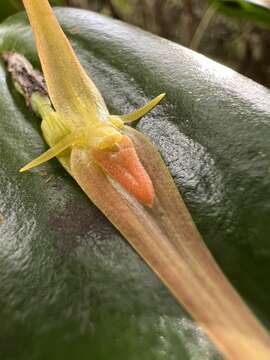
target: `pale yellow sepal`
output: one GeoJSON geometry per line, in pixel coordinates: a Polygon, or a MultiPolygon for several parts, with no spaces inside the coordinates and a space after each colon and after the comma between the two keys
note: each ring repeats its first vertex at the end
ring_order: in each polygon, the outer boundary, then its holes
{"type": "Polygon", "coordinates": [[[74,124],[81,126],[90,123],[99,122],[101,118],[104,121],[108,116],[108,110],[100,93],[94,84],[83,69],[65,35],[54,15],[47,0],[23,0],[34,34],[39,55],[50,98],[56,111],[62,113],[71,118],[74,124]]]}

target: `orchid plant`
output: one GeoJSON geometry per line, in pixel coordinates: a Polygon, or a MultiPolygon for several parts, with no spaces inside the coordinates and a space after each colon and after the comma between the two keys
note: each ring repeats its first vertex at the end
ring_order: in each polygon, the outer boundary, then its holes
{"type": "Polygon", "coordinates": [[[143,116],[161,101],[165,94],[159,95],[137,111],[124,116],[110,115],[101,94],[80,64],[70,44],[53,13],[47,0],[23,0],[34,34],[47,89],[43,92],[35,91],[31,95],[31,107],[42,117],[41,129],[44,137],[50,149],[22,168],[22,172],[31,169],[56,156],[61,163],[91,200],[117,228],[170,290],[175,297],[204,329],[226,359],[265,360],[270,359],[270,339],[267,332],[250,311],[222,273],[204,243],[166,167],[157,150],[143,134],[127,125],[143,116]]]}

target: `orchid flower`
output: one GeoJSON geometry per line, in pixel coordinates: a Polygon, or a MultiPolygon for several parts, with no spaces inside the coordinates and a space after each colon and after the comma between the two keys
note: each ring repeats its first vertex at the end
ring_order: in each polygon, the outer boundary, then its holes
{"type": "Polygon", "coordinates": [[[121,132],[125,124],[137,120],[158,104],[165,94],[161,94],[140,109],[130,114],[122,116],[110,115],[101,94],[87,75],[77,59],[75,54],[59,25],[53,15],[47,2],[29,1],[24,2],[32,26],[35,31],[36,41],[44,74],[52,103],[56,111],[55,112],[43,104],[39,105],[43,120],[41,125],[44,137],[51,148],[46,152],[22,168],[21,172],[28,170],[43,163],[73,147],[82,147],[88,150],[92,157],[106,173],[114,179],[139,201],[148,206],[152,206],[154,198],[154,191],[152,182],[139,159],[131,139],[121,132]],[[46,19],[45,25],[40,19],[46,19]]]}
{"type": "Polygon", "coordinates": [[[22,168],[21,171],[29,170],[56,156],[61,163],[88,196],[130,243],[170,290],[175,297],[190,313],[217,346],[226,359],[265,360],[270,359],[270,339],[267,332],[254,316],[224,276],[206,247],[168,171],[157,150],[144,135],[127,125],[143,116],[161,101],[165,94],[161,94],[137,111],[124,116],[110,115],[101,94],[80,64],[73,50],[53,13],[47,0],[23,0],[35,37],[36,44],[48,91],[49,97],[34,92],[32,102],[34,109],[42,118],[41,128],[45,139],[49,146],[49,150],[22,168]]]}

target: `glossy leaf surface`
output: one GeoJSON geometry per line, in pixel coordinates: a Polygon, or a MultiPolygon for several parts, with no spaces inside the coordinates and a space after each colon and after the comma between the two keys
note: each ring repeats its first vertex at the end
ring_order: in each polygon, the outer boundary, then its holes
{"type": "MultiPolygon", "coordinates": [[[[142,358],[176,359],[180,356],[189,359],[215,359],[217,355],[210,344],[202,337],[195,324],[188,319],[161,284],[66,174],[54,160],[44,167],[47,173],[29,174],[23,178],[16,171],[22,164],[44,149],[35,117],[31,117],[22,100],[10,87],[5,87],[5,76],[2,70],[1,101],[1,152],[4,160],[1,169],[2,212],[5,222],[0,228],[3,260],[1,297],[3,316],[2,339],[15,337],[19,339],[27,357],[30,351],[35,358],[74,358],[74,354],[87,358],[91,355],[101,359],[111,357],[138,359],[138,350],[142,358]]],[[[156,143],[170,168],[207,243],[229,277],[266,323],[269,319],[267,285],[269,223],[269,182],[267,176],[270,153],[269,134],[268,91],[228,69],[178,46],[125,25],[87,12],[60,9],[61,19],[83,64],[92,76],[114,113],[131,111],[150,97],[164,90],[168,93],[168,100],[139,123],[138,127],[156,143]]],[[[29,27],[23,17],[17,16],[4,24],[0,31],[0,49],[21,51],[37,63],[29,27]]],[[[23,350],[9,348],[6,341],[5,357],[24,358],[23,350]]]]}

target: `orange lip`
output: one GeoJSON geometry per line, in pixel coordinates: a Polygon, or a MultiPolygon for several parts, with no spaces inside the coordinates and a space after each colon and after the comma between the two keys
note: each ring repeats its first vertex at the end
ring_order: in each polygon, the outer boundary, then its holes
{"type": "Polygon", "coordinates": [[[123,136],[121,142],[117,143],[113,148],[106,150],[93,149],[91,153],[94,158],[101,167],[114,179],[120,184],[132,195],[140,202],[150,207],[153,205],[154,195],[154,190],[152,182],[150,178],[139,159],[131,139],[127,136],[123,136]]]}

